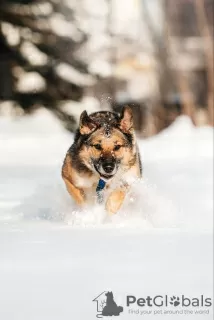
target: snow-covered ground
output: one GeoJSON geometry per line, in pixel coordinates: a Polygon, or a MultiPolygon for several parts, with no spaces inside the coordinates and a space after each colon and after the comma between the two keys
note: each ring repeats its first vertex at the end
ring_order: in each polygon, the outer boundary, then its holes
{"type": "MultiPolygon", "coordinates": [[[[108,217],[102,207],[95,206],[81,212],[69,197],[60,176],[61,165],[65,154],[72,142],[73,136],[64,131],[54,116],[41,109],[35,115],[14,120],[5,117],[0,119],[0,292],[1,301],[0,320],[89,320],[96,319],[96,303],[91,301],[104,291],[113,290],[115,299],[125,310],[117,319],[138,319],[140,314],[130,314],[125,300],[127,295],[134,295],[140,298],[149,295],[161,295],[212,296],[212,282],[213,194],[213,131],[210,127],[194,128],[188,118],[180,117],[172,126],[156,136],[139,142],[144,168],[144,180],[136,182],[120,212],[112,217],[108,217]]],[[[194,313],[176,315],[172,314],[153,314],[140,316],[144,319],[212,319],[212,308],[190,308],[194,313]],[[196,309],[206,312],[201,314],[194,314],[196,309]]],[[[176,308],[168,310],[185,310],[180,307],[176,308]]]]}

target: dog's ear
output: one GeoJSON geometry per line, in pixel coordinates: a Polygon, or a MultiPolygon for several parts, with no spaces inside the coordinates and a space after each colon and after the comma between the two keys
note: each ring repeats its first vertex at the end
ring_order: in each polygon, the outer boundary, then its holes
{"type": "Polygon", "coordinates": [[[86,111],[87,110],[83,111],[80,117],[79,130],[82,135],[86,135],[89,134],[96,129],[97,126],[90,117],[87,113],[86,111]]]}
{"type": "Polygon", "coordinates": [[[122,131],[126,133],[130,132],[130,131],[133,127],[133,115],[132,110],[129,106],[125,106],[122,111],[121,114],[119,126],[122,131]]]}

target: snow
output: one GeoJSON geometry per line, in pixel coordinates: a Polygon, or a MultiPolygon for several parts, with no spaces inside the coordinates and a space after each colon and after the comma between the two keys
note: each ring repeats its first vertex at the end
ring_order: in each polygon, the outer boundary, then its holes
{"type": "Polygon", "coordinates": [[[57,74],[63,79],[69,82],[74,83],[75,83],[80,86],[92,85],[95,83],[95,79],[90,75],[85,74],[81,73],[71,66],[65,63],[61,63],[57,65],[55,69],[57,74]]]}
{"type": "Polygon", "coordinates": [[[68,37],[76,41],[80,41],[81,39],[81,35],[77,28],[72,24],[69,22],[65,20],[63,15],[58,13],[57,14],[55,13],[49,17],[49,22],[51,30],[57,35],[60,36],[64,37],[68,37]]]}
{"type": "Polygon", "coordinates": [[[48,56],[44,53],[41,51],[37,49],[37,47],[30,42],[28,41],[23,41],[20,47],[20,51],[21,53],[24,57],[26,59],[30,62],[30,64],[37,66],[44,65],[48,63],[48,56]]]}
{"type": "MultiPolygon", "coordinates": [[[[124,306],[124,311],[117,319],[135,319],[140,316],[129,314],[125,302],[126,295],[131,294],[139,297],[160,294],[182,294],[196,296],[204,295],[212,297],[212,280],[213,194],[213,130],[209,127],[195,128],[187,117],[182,116],[170,127],[158,135],[139,142],[144,168],[144,179],[135,183],[123,207],[117,215],[108,217],[102,207],[96,206],[81,211],[74,203],[67,193],[60,176],[61,165],[65,154],[73,140],[73,136],[64,130],[56,118],[46,110],[40,109],[34,115],[12,119],[8,117],[0,117],[0,240],[0,293],[1,299],[0,318],[6,320],[62,320],[72,319],[89,320],[96,319],[96,305],[91,301],[104,290],[112,290],[118,303],[124,306]]],[[[212,319],[212,309],[208,315],[170,315],[167,319],[212,319]]],[[[166,319],[164,315],[149,315],[148,319],[166,319]]]]}
{"type": "Polygon", "coordinates": [[[60,104],[60,109],[64,111],[67,114],[73,116],[73,117],[78,125],[79,122],[79,120],[81,113],[85,110],[87,110],[88,114],[100,111],[100,103],[98,99],[92,96],[86,95],[80,100],[82,101],[78,102],[75,102],[71,100],[65,101],[61,101],[60,104]]]}
{"type": "Polygon", "coordinates": [[[1,25],[2,32],[3,34],[6,38],[9,45],[13,46],[17,46],[20,42],[20,36],[18,28],[15,27],[9,23],[3,22],[1,25]]]}
{"type": "Polygon", "coordinates": [[[44,79],[39,73],[35,72],[22,72],[17,82],[17,90],[20,92],[32,92],[32,91],[36,92],[40,92],[44,91],[46,87],[46,83],[44,79]]]}

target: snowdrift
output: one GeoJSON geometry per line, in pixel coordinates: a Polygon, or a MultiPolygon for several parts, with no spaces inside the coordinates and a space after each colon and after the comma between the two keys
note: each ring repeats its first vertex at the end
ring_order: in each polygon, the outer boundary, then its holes
{"type": "Polygon", "coordinates": [[[212,138],[213,140],[212,129],[208,127],[195,128],[187,117],[182,116],[170,127],[155,137],[139,141],[140,149],[142,156],[144,171],[144,181],[137,181],[128,195],[123,206],[117,215],[110,217],[106,214],[102,206],[96,206],[82,210],[76,207],[66,190],[61,178],[61,167],[64,156],[73,140],[73,135],[65,132],[55,117],[46,110],[39,110],[34,117],[26,116],[15,121],[7,118],[0,119],[1,152],[0,167],[3,176],[1,210],[1,219],[12,219],[60,221],[71,226],[108,227],[115,227],[126,226],[132,228],[173,228],[185,230],[212,230],[212,176],[213,168],[212,163],[213,155],[212,138]],[[11,187],[10,181],[14,181],[11,187]]]}
{"type": "MultiPolygon", "coordinates": [[[[212,255],[213,163],[212,128],[194,128],[188,118],[180,117],[172,126],[156,136],[139,142],[144,168],[144,180],[136,182],[119,213],[112,217],[107,216],[102,207],[95,206],[81,211],[76,207],[67,192],[60,176],[61,166],[65,153],[71,144],[74,137],[64,131],[56,119],[48,111],[40,110],[33,116],[14,120],[0,117],[0,291],[1,302],[0,319],[9,320],[96,320],[96,305],[93,301],[102,291],[113,291],[118,306],[123,306],[123,311],[117,319],[132,320],[140,318],[135,309],[131,314],[126,306],[126,296],[130,294],[139,297],[159,295],[212,296],[212,282],[213,262],[212,255]]],[[[193,309],[191,314],[174,313],[177,309],[169,308],[168,316],[161,314],[145,313],[143,320],[163,319],[212,320],[212,309],[200,309],[197,315],[193,309]]]]}

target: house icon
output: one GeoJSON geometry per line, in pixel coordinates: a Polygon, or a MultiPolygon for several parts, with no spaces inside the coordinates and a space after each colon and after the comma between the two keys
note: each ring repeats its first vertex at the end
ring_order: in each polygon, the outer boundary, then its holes
{"type": "Polygon", "coordinates": [[[96,302],[97,304],[97,310],[98,314],[96,316],[97,318],[101,318],[103,317],[102,313],[103,309],[106,305],[106,301],[107,299],[106,295],[107,291],[103,291],[102,293],[98,295],[94,300],[93,298],[93,302],[96,302]]]}
{"type": "Polygon", "coordinates": [[[101,318],[104,316],[119,316],[122,311],[123,313],[123,307],[117,305],[115,301],[114,300],[113,292],[112,291],[110,292],[104,291],[92,301],[97,303],[97,310],[98,314],[96,316],[97,318],[101,318]]]}

